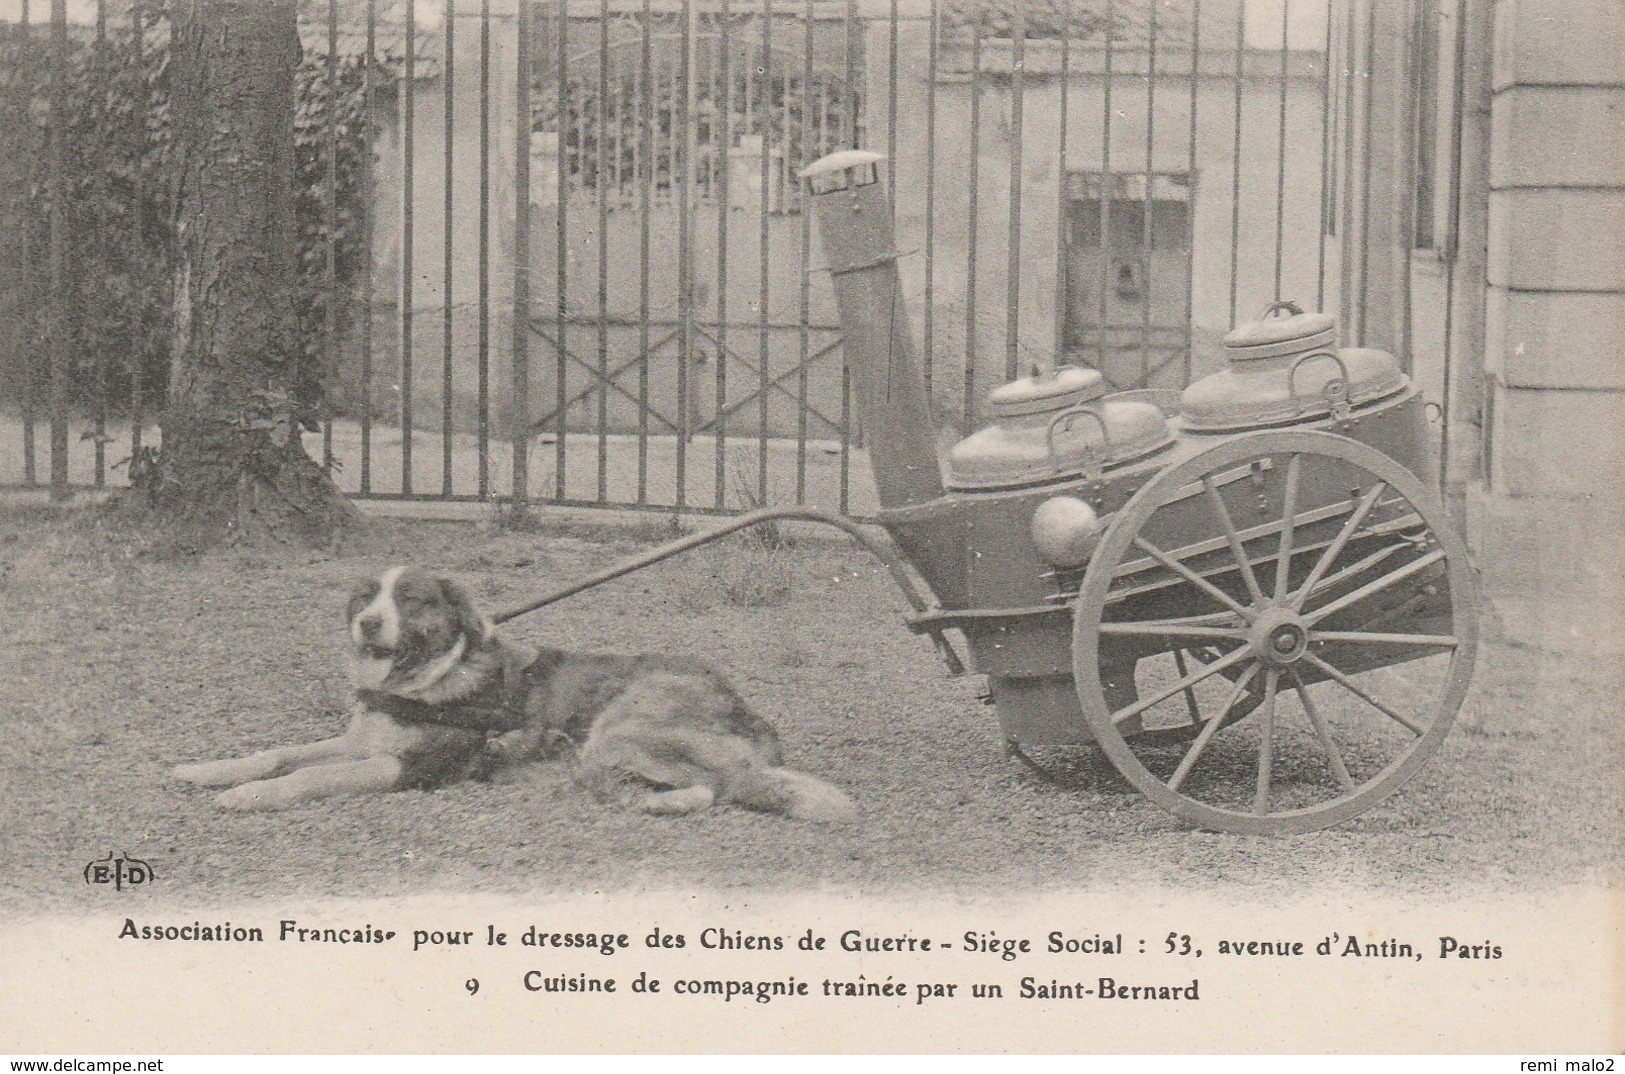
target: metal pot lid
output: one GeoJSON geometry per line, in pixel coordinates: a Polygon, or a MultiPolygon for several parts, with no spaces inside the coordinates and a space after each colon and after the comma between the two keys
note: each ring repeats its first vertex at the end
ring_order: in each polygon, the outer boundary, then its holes
{"type": "Polygon", "coordinates": [[[1149,402],[1108,398],[1070,415],[1051,419],[992,425],[959,442],[949,452],[946,484],[952,489],[967,490],[1017,487],[1077,474],[1090,468],[1121,464],[1142,457],[1172,442],[1173,431],[1161,409],[1149,402]]]}
{"type": "Polygon", "coordinates": [[[1013,381],[994,389],[989,395],[989,402],[994,414],[1001,419],[1028,415],[1058,412],[1063,409],[1099,398],[1106,394],[1107,388],[1102,374],[1095,369],[1079,366],[1061,366],[1052,371],[1013,381]]]}
{"type": "Polygon", "coordinates": [[[1287,363],[1237,363],[1192,383],[1181,395],[1181,418],[1184,429],[1196,432],[1232,431],[1319,419],[1331,414],[1341,401],[1356,409],[1390,396],[1409,385],[1396,358],[1387,352],[1368,348],[1345,348],[1336,352],[1316,351],[1287,363]]]}
{"type": "Polygon", "coordinates": [[[1234,362],[1291,355],[1334,346],[1336,332],[1336,319],[1322,312],[1305,312],[1293,302],[1276,302],[1264,311],[1259,320],[1239,325],[1224,337],[1223,344],[1227,357],[1234,362]]]}

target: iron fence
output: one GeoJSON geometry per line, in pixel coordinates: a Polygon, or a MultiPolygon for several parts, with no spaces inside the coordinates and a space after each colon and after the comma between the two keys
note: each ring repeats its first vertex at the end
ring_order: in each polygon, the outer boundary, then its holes
{"type": "MultiPolygon", "coordinates": [[[[600,504],[721,512],[794,501],[863,516],[874,508],[833,305],[795,172],[820,154],[861,145],[887,154],[908,301],[943,442],[977,425],[990,387],[1053,363],[1090,363],[1118,388],[1176,388],[1217,367],[1223,332],[1278,297],[1338,312],[1345,343],[1388,347],[1449,406],[1456,227],[1464,92],[1465,0],[1075,0],[1047,5],[916,0],[305,0],[298,123],[305,337],[300,392],[316,420],[306,442],[353,496],[600,504]],[[1445,267],[1419,282],[1413,264],[1445,267]]],[[[165,366],[165,14],[161,4],[100,0],[71,20],[67,3],[12,0],[0,38],[4,242],[0,486],[115,485],[157,440],[165,366]]]]}

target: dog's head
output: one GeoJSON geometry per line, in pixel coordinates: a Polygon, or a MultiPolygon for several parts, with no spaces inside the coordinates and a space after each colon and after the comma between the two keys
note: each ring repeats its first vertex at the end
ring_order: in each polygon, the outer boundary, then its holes
{"type": "Polygon", "coordinates": [[[413,681],[439,665],[452,663],[468,648],[482,643],[492,634],[491,622],[479,613],[467,592],[457,582],[414,567],[395,567],[359,585],[348,603],[349,630],[358,666],[358,677],[375,688],[386,681],[413,681]]]}

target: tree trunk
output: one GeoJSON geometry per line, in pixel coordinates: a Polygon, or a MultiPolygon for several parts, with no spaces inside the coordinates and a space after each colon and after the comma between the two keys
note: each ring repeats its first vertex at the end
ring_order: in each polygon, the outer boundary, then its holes
{"type": "Polygon", "coordinates": [[[142,479],[162,523],[195,546],[273,540],[327,541],[355,512],[324,470],[304,453],[295,387],[299,356],[294,175],[295,72],[300,48],[296,24],[297,0],[179,0],[173,6],[172,82],[173,158],[178,213],[171,370],[161,452],[142,479]]]}

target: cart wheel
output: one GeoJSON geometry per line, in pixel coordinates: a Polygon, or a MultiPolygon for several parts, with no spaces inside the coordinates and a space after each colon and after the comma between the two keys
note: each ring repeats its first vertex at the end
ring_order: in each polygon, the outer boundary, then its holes
{"type": "Polygon", "coordinates": [[[1307,832],[1352,818],[1400,788],[1430,758],[1448,732],[1468,686],[1476,648],[1476,602],[1467,554],[1432,493],[1400,464],[1358,441],[1314,431],[1272,430],[1226,441],[1154,476],[1117,514],[1092,557],[1081,586],[1075,612],[1074,669],[1081,705],[1098,745],[1124,777],[1161,807],[1203,828],[1245,833],[1307,832]],[[1132,666],[1132,692],[1113,680],[1132,666]]]}

